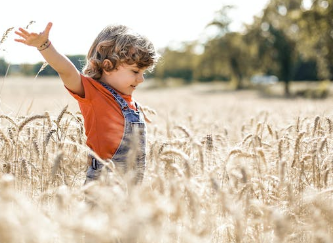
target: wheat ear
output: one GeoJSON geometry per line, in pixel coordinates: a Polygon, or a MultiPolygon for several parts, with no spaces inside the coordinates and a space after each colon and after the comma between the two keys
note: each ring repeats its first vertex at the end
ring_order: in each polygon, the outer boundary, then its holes
{"type": "Polygon", "coordinates": [[[58,116],[57,119],[57,121],[56,121],[59,126],[60,122],[64,115],[67,110],[68,106],[67,104],[62,110],[58,116]]]}
{"type": "Polygon", "coordinates": [[[6,115],[0,115],[0,118],[3,118],[7,120],[11,123],[16,127],[18,126],[14,120],[10,117],[6,115]]]}
{"type": "Polygon", "coordinates": [[[314,137],[317,130],[319,123],[320,117],[318,116],[316,116],[314,123],[313,132],[312,136],[313,135],[314,137]]]}
{"type": "Polygon", "coordinates": [[[326,120],[328,124],[328,129],[330,136],[332,134],[333,128],[332,120],[328,118],[326,118],[326,120]]]}
{"type": "Polygon", "coordinates": [[[24,127],[25,126],[30,122],[37,119],[41,119],[48,118],[44,115],[36,115],[29,117],[24,120],[19,124],[18,128],[18,132],[20,132],[24,127]]]}
{"type": "Polygon", "coordinates": [[[33,21],[33,20],[29,22],[25,28],[26,29],[27,29],[33,24],[37,22],[35,21],[33,21]]]}
{"type": "Polygon", "coordinates": [[[7,29],[4,33],[0,42],[0,45],[4,43],[4,42],[7,38],[9,34],[14,28],[15,27],[11,27],[7,29]]]}
{"type": "Polygon", "coordinates": [[[63,158],[64,154],[62,151],[58,153],[54,161],[51,172],[52,181],[54,181],[54,180],[56,173],[60,166],[60,164],[63,158]]]}
{"type": "Polygon", "coordinates": [[[36,75],[35,78],[36,79],[39,74],[48,66],[48,62],[44,62],[39,70],[36,75]]]}

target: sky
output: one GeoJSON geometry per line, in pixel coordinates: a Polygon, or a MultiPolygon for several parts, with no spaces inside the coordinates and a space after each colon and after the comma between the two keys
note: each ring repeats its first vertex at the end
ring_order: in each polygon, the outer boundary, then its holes
{"type": "MultiPolygon", "coordinates": [[[[31,20],[35,22],[29,26],[30,31],[38,32],[43,31],[48,21],[53,23],[49,38],[58,51],[67,55],[86,54],[96,36],[108,24],[123,24],[129,26],[137,32],[146,36],[152,41],[157,49],[185,41],[190,41],[200,39],[207,34],[205,27],[214,17],[215,12],[225,5],[233,5],[234,9],[228,13],[232,21],[230,29],[234,31],[241,31],[244,23],[251,24],[254,16],[260,15],[263,8],[268,4],[269,0],[178,0],[128,0],[124,1],[104,0],[60,0],[54,1],[28,0],[5,0],[1,2],[0,25],[0,36],[4,34],[8,28],[14,27],[14,30],[28,25],[31,20]]],[[[35,49],[14,41],[15,35],[13,30],[0,46],[0,58],[2,57],[11,64],[22,63],[35,63],[43,60],[39,52],[35,49]]]]}

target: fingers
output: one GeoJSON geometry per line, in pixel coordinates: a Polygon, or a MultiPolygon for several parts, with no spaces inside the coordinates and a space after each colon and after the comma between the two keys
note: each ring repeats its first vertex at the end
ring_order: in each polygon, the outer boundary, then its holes
{"type": "MultiPolygon", "coordinates": [[[[15,33],[23,38],[26,38],[30,36],[31,35],[36,35],[36,33],[29,32],[26,30],[22,28],[19,28],[19,31],[15,31],[15,33]]],[[[39,33],[39,35],[44,35],[44,34],[48,36],[50,31],[52,27],[52,23],[50,22],[49,22],[46,27],[44,31],[39,33]]]]}
{"type": "Polygon", "coordinates": [[[23,33],[20,29],[21,32],[17,31],[14,32],[14,33],[24,39],[14,39],[14,41],[22,43],[25,43],[27,38],[28,38],[28,35],[23,33]]]}
{"type": "Polygon", "coordinates": [[[14,41],[22,43],[25,43],[25,40],[23,39],[14,39],[14,41]]]}
{"type": "Polygon", "coordinates": [[[34,37],[38,34],[31,32],[29,32],[22,28],[19,28],[19,31],[15,31],[14,33],[23,38],[26,39],[30,37],[34,37]]]}
{"type": "Polygon", "coordinates": [[[23,38],[26,39],[29,37],[30,33],[21,28],[19,28],[19,31],[15,31],[14,33],[23,38]]]}
{"type": "Polygon", "coordinates": [[[27,36],[30,34],[29,32],[22,28],[19,28],[19,31],[21,31],[21,33],[27,36]]]}
{"type": "MultiPolygon", "coordinates": [[[[19,30],[22,32],[17,31],[13,32],[17,35],[23,38],[24,39],[20,39],[23,40],[18,42],[23,42],[27,40],[29,38],[38,36],[38,34],[34,33],[30,33],[26,31],[22,31],[21,28],[19,30]]],[[[17,38],[16,40],[18,40],[17,38]]]]}
{"type": "Polygon", "coordinates": [[[14,33],[19,36],[23,38],[27,38],[25,37],[28,36],[20,32],[16,31],[14,33]]]}
{"type": "Polygon", "coordinates": [[[20,37],[22,38],[20,39],[13,39],[17,42],[23,43],[27,45],[34,46],[39,46],[45,42],[48,39],[49,33],[52,27],[52,23],[50,22],[49,22],[46,27],[44,31],[39,33],[30,32],[25,29],[21,28],[18,29],[18,31],[13,32],[20,37]]]}

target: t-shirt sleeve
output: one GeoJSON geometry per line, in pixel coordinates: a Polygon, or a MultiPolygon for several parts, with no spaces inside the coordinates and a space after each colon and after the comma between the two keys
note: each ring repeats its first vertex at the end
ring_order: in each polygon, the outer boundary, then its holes
{"type": "Polygon", "coordinates": [[[76,99],[79,103],[84,103],[89,102],[91,96],[90,93],[91,88],[90,87],[91,85],[89,79],[81,74],[80,73],[81,79],[81,81],[83,85],[84,91],[84,97],[82,97],[74,93],[65,86],[65,87],[71,96],[76,99]]]}

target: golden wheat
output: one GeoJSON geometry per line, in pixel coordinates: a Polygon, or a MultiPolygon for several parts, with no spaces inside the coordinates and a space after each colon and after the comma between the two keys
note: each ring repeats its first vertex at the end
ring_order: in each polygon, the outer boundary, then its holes
{"type": "Polygon", "coordinates": [[[9,33],[15,28],[13,27],[11,27],[7,29],[4,33],[0,41],[0,47],[2,43],[3,44],[8,37],[9,33]]]}
{"type": "MultiPolygon", "coordinates": [[[[164,102],[152,125],[148,125],[148,146],[146,171],[142,185],[133,185],[133,174],[120,175],[110,161],[102,161],[112,172],[103,169],[101,180],[84,185],[87,156],[90,152],[84,144],[86,140],[81,114],[70,110],[68,105],[59,112],[23,117],[1,116],[0,131],[0,144],[2,151],[0,158],[0,241],[9,243],[20,242],[119,242],[190,243],[269,242],[333,242],[332,199],[333,184],[332,165],[333,155],[331,151],[332,142],[331,125],[332,114],[322,112],[312,103],[305,100],[300,104],[271,100],[268,109],[265,100],[253,98],[251,106],[241,100],[236,109],[239,114],[235,115],[235,94],[214,95],[208,99],[194,95],[189,90],[175,89],[176,94],[182,97],[186,96],[191,102],[164,102]],[[216,104],[224,104],[221,114],[216,113],[216,104]],[[301,112],[305,105],[311,112],[301,112]],[[260,107],[271,112],[258,111],[260,107]],[[189,108],[188,103],[195,105],[189,108]]],[[[160,91],[161,100],[142,98],[153,107],[159,107],[160,101],[171,100],[160,91]]],[[[320,103],[323,110],[329,109],[332,99],[320,103]]]]}

